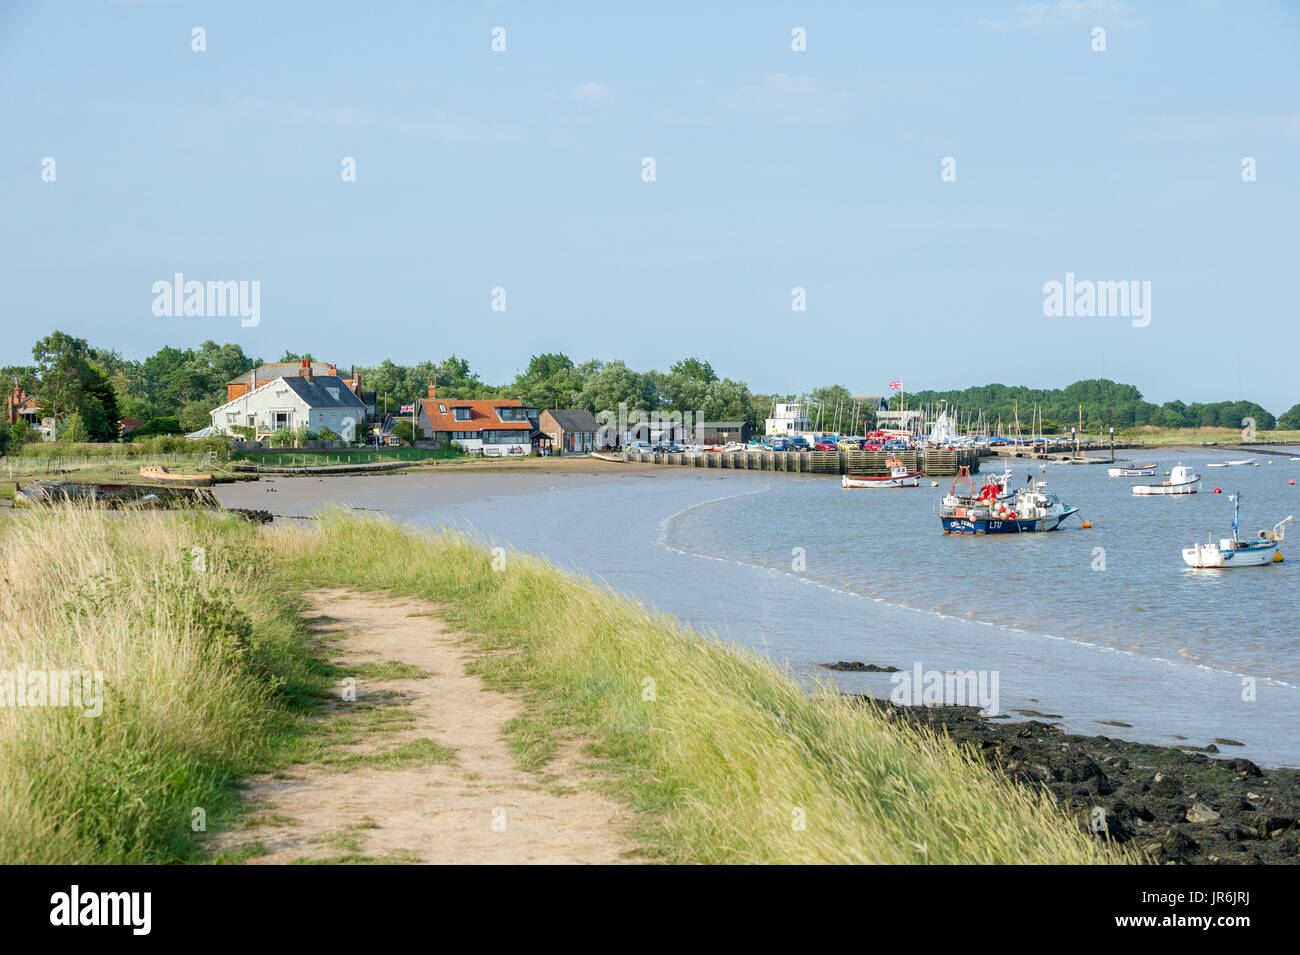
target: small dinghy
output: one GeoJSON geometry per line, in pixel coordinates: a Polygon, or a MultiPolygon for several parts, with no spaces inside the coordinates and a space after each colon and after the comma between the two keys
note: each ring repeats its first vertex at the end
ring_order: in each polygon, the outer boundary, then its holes
{"type": "Polygon", "coordinates": [[[1132,489],[1133,494],[1141,496],[1156,495],[1169,495],[1192,494],[1197,493],[1200,484],[1201,478],[1187,467],[1180,464],[1172,468],[1169,481],[1158,484],[1145,484],[1134,485],[1132,489]]]}
{"type": "Polygon", "coordinates": [[[1293,519],[1292,514],[1274,525],[1271,530],[1260,530],[1257,538],[1243,541],[1238,537],[1240,492],[1230,497],[1235,506],[1232,524],[1232,538],[1221,538],[1217,544],[1210,537],[1205,544],[1198,543],[1182,550],[1183,559],[1188,566],[1198,569],[1226,569],[1238,567],[1259,566],[1282,562],[1282,556],[1277,548],[1280,542],[1284,539],[1285,525],[1293,519]]]}
{"type": "Polygon", "coordinates": [[[1229,460],[1225,463],[1230,466],[1247,466],[1255,463],[1256,459],[1254,458],[1249,458],[1245,459],[1229,460]]]}
{"type": "Polygon", "coordinates": [[[851,477],[845,474],[842,478],[842,489],[877,488],[893,488],[918,487],[921,471],[911,472],[899,460],[891,459],[886,462],[891,468],[891,472],[888,476],[868,477],[851,477]]]}
{"type": "Polygon", "coordinates": [[[1151,462],[1153,463],[1128,466],[1116,466],[1108,468],[1108,477],[1124,477],[1151,476],[1155,474],[1158,467],[1158,462],[1151,462]]]}

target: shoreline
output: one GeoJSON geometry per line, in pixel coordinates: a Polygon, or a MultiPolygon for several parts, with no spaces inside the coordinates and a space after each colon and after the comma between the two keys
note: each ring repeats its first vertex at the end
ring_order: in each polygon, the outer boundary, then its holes
{"type": "Polygon", "coordinates": [[[864,694],[847,694],[879,709],[885,717],[940,732],[975,753],[989,768],[1018,783],[1044,790],[1081,828],[1104,831],[1114,843],[1136,847],[1152,864],[1300,864],[1300,769],[1262,769],[1250,760],[1223,755],[1219,758],[1160,745],[1130,742],[1101,735],[1072,734],[1037,719],[999,722],[980,716],[977,708],[954,706],[902,706],[864,694]]]}

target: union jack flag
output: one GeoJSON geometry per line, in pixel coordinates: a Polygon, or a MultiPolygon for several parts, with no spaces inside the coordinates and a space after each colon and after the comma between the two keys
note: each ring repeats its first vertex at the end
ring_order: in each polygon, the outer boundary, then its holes
{"type": "Polygon", "coordinates": [[[414,413],[415,408],[414,404],[408,404],[401,407],[400,413],[414,413]]]}
{"type": "Polygon", "coordinates": [[[891,382],[889,387],[893,390],[900,390],[903,386],[903,382],[900,380],[896,380],[891,382]]]}

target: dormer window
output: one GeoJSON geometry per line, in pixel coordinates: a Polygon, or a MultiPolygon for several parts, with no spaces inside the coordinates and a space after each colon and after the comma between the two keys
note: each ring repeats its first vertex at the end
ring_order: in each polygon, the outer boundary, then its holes
{"type": "Polygon", "coordinates": [[[501,406],[496,408],[497,416],[502,422],[525,421],[527,417],[523,408],[510,406],[501,406]]]}
{"type": "Polygon", "coordinates": [[[453,409],[454,416],[454,420],[463,421],[468,421],[471,417],[471,408],[467,407],[457,407],[453,409]]]}
{"type": "Polygon", "coordinates": [[[336,402],[339,400],[339,389],[334,387],[327,387],[326,390],[336,402]]]}

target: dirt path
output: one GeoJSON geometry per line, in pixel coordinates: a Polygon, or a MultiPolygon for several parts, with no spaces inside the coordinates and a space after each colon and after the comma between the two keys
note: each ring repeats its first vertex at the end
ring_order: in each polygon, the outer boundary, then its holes
{"type": "Polygon", "coordinates": [[[468,653],[438,618],[436,605],[337,590],[307,593],[315,614],[314,628],[337,649],[333,660],[345,673],[356,671],[355,701],[340,699],[322,719],[336,732],[320,761],[292,767],[285,773],[252,778],[245,797],[258,805],[246,827],[213,836],[212,850],[236,853],[258,846],[250,863],[286,863],[298,860],[451,863],[620,863],[629,847],[619,836],[619,826],[629,810],[583,786],[592,778],[570,759],[559,758],[547,767],[547,783],[519,769],[502,736],[502,725],[524,710],[519,698],[485,689],[480,679],[465,672],[468,653]]]}

